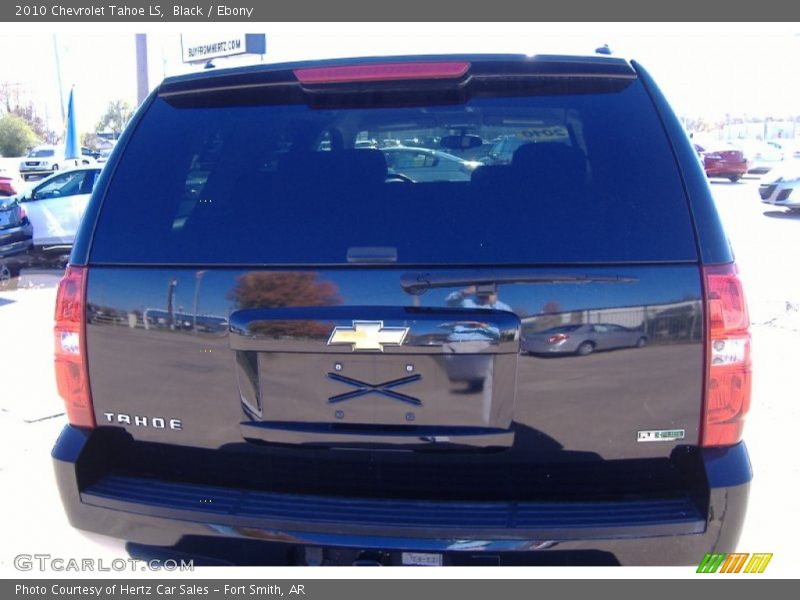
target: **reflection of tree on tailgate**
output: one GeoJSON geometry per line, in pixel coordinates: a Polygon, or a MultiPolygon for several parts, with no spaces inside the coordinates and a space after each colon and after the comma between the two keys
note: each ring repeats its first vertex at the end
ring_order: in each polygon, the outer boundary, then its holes
{"type": "MultiPolygon", "coordinates": [[[[332,282],[319,279],[319,274],[315,272],[251,272],[238,277],[236,285],[230,295],[240,309],[251,308],[273,308],[297,306],[327,306],[341,304],[338,287],[332,282]]],[[[279,321],[252,323],[251,328],[254,332],[275,336],[290,336],[315,337],[328,335],[331,331],[328,324],[310,321],[301,322],[279,321]]]]}
{"type": "Polygon", "coordinates": [[[562,316],[561,318],[562,309],[560,303],[554,300],[548,300],[542,307],[540,315],[535,321],[537,331],[551,328],[562,324],[562,316]]]}

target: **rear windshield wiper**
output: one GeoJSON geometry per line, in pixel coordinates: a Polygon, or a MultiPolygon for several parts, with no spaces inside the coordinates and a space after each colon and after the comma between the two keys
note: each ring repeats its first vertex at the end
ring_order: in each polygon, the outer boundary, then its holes
{"type": "Polygon", "coordinates": [[[490,270],[474,271],[455,270],[451,271],[432,271],[403,273],[400,284],[404,292],[413,295],[421,295],[430,289],[443,288],[476,286],[479,292],[494,292],[499,284],[579,284],[602,283],[633,283],[639,280],[635,277],[612,275],[568,274],[556,273],[530,274],[490,270]]]}

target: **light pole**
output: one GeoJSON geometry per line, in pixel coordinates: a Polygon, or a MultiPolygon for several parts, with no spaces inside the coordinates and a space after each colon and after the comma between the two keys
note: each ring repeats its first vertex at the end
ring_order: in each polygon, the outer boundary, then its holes
{"type": "Polygon", "coordinates": [[[149,93],[148,72],[147,39],[147,35],[143,33],[135,34],[136,53],[137,75],[137,105],[141,105],[149,93]]]}
{"type": "Polygon", "coordinates": [[[170,330],[174,330],[174,303],[175,287],[177,286],[178,282],[177,278],[172,278],[168,281],[167,300],[167,325],[170,330]]]}
{"type": "Polygon", "coordinates": [[[66,119],[63,88],[61,72],[59,48],[56,34],[53,34],[53,42],[55,62],[56,73],[59,92],[59,104],[61,113],[62,123],[65,123],[66,119]]]}
{"type": "Polygon", "coordinates": [[[193,332],[196,333],[197,331],[197,317],[199,300],[200,286],[203,277],[207,271],[203,270],[198,270],[195,275],[195,286],[193,306],[193,332]]]}

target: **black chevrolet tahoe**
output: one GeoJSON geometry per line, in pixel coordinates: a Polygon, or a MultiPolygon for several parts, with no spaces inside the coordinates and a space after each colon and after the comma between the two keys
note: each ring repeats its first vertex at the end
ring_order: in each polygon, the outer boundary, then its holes
{"type": "Polygon", "coordinates": [[[305,62],[208,71],[164,80],[141,106],[113,153],[94,191],[57,296],[55,332],[57,382],[70,420],[53,449],[56,478],[72,526],[126,540],[133,555],[192,556],[204,564],[621,565],[698,564],[707,552],[733,552],[743,525],[751,473],[742,433],[751,387],[749,320],[740,282],[702,167],[678,120],[646,71],[636,62],[605,56],[452,55],[305,62]],[[507,160],[481,160],[501,141],[515,147],[507,160]]]}

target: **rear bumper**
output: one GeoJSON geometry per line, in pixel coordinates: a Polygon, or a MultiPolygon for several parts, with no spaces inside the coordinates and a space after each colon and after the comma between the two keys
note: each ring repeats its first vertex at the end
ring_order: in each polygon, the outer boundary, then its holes
{"type": "Polygon", "coordinates": [[[800,200],[790,201],[788,199],[784,201],[777,201],[773,199],[768,199],[760,201],[765,204],[777,207],[789,208],[794,209],[800,208],[800,200]]]}
{"type": "Polygon", "coordinates": [[[551,345],[544,343],[535,343],[531,342],[525,343],[521,343],[521,350],[528,353],[541,355],[548,354],[570,354],[575,352],[575,348],[569,347],[564,347],[564,345],[551,345]]]}
{"type": "Polygon", "coordinates": [[[105,470],[90,447],[91,433],[66,426],[53,451],[56,477],[69,521],[77,528],[152,546],[178,547],[188,539],[227,540],[275,542],[291,549],[332,548],[390,553],[408,551],[440,553],[444,556],[529,556],[551,553],[612,557],[615,564],[699,564],[705,553],[734,551],[744,519],[751,473],[745,445],[703,452],[708,491],[707,503],[687,496],[596,502],[440,501],[305,496],[192,484],[123,475],[105,470]]]}
{"type": "Polygon", "coordinates": [[[29,167],[20,167],[19,171],[22,179],[26,181],[29,177],[33,177],[44,178],[49,176],[57,172],[52,168],[29,167]]]}
{"type": "Polygon", "coordinates": [[[748,172],[748,166],[746,162],[739,163],[719,163],[705,166],[705,170],[708,177],[717,177],[742,176],[748,172]]]}

